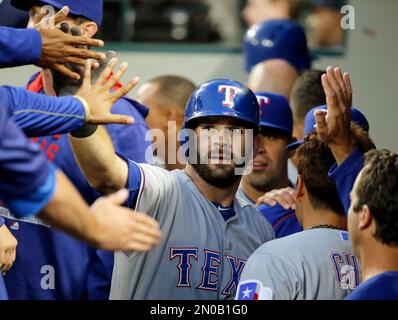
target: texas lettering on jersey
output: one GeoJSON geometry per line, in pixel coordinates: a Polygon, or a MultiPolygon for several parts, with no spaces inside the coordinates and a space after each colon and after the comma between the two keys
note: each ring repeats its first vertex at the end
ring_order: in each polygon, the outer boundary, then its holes
{"type": "Polygon", "coordinates": [[[221,291],[222,295],[230,296],[234,294],[238,284],[240,276],[247,261],[232,256],[224,255],[224,258],[219,252],[211,250],[204,249],[204,261],[198,261],[199,249],[191,247],[170,247],[170,261],[177,261],[178,282],[176,283],[176,287],[181,288],[192,288],[194,285],[196,289],[204,290],[217,291],[219,290],[219,271],[222,264],[222,258],[226,260],[230,270],[230,279],[225,287],[221,291]],[[200,283],[191,284],[190,271],[194,265],[199,263],[203,264],[201,270],[202,270],[200,283]]]}
{"type": "Polygon", "coordinates": [[[59,133],[51,137],[41,138],[34,137],[36,138],[31,138],[31,142],[33,143],[37,143],[39,144],[41,149],[45,154],[51,163],[52,161],[53,163],[56,152],[59,152],[59,146],[55,143],[51,142],[53,141],[57,141],[60,137],[59,133]]]}

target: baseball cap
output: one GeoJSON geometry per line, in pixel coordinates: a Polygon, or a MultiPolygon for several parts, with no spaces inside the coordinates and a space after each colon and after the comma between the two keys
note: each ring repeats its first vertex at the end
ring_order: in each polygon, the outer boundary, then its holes
{"type": "Polygon", "coordinates": [[[289,104],[287,100],[283,95],[274,93],[264,92],[255,92],[258,102],[260,106],[260,128],[267,128],[280,130],[290,136],[292,136],[293,124],[292,112],[289,104]]]}
{"type": "Polygon", "coordinates": [[[16,8],[21,10],[28,11],[32,5],[37,3],[41,3],[45,5],[50,5],[57,9],[62,9],[63,6],[68,6],[72,15],[82,16],[87,19],[95,22],[99,27],[102,23],[103,9],[103,0],[38,0],[11,0],[11,4],[16,8]]]}
{"type": "MultiPolygon", "coordinates": [[[[305,118],[304,137],[313,131],[316,123],[314,114],[316,110],[320,109],[323,110],[327,110],[327,105],[318,106],[313,108],[307,113],[305,118]]],[[[358,109],[352,106],[351,111],[351,120],[358,125],[367,132],[369,132],[369,125],[368,121],[363,113],[358,109]]],[[[299,140],[286,146],[287,150],[297,149],[302,143],[303,145],[303,140],[299,140]]]]}
{"type": "Polygon", "coordinates": [[[311,64],[311,57],[308,49],[306,35],[304,30],[301,25],[294,21],[287,19],[276,19],[257,24],[247,30],[244,40],[244,46],[246,69],[249,73],[257,63],[271,59],[283,59],[290,63],[300,73],[305,69],[310,68],[311,64]]]}

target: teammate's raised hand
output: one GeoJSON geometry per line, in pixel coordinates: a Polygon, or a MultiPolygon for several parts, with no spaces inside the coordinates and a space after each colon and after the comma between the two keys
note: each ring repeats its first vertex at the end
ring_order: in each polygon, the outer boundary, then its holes
{"type": "MultiPolygon", "coordinates": [[[[64,63],[72,63],[78,65],[85,65],[86,60],[90,58],[100,60],[105,59],[105,54],[92,51],[85,48],[77,48],[77,46],[88,46],[103,47],[104,43],[100,40],[81,36],[77,36],[71,35],[62,31],[55,27],[59,24],[66,18],[69,12],[69,8],[66,6],[52,17],[46,17],[44,20],[39,18],[40,22],[32,26],[40,32],[42,40],[42,50],[40,59],[37,65],[43,68],[48,68],[59,72],[68,77],[75,79],[79,79],[80,75],[66,67],[64,63]]],[[[41,12],[43,18],[46,12],[41,12]]]]}
{"type": "Polygon", "coordinates": [[[341,163],[352,151],[355,147],[355,143],[350,130],[351,121],[352,93],[352,89],[349,75],[346,73],[342,74],[339,68],[328,67],[325,74],[322,77],[322,84],[326,95],[327,107],[327,113],[323,110],[316,110],[315,115],[316,127],[320,140],[330,147],[338,163],[341,163]]]}
{"type": "Polygon", "coordinates": [[[257,200],[256,206],[258,206],[262,204],[266,204],[270,206],[276,206],[274,205],[279,204],[285,209],[295,209],[296,197],[296,193],[294,189],[290,187],[286,187],[288,188],[277,189],[266,193],[257,200]]]}
{"type": "Polygon", "coordinates": [[[112,58],[103,70],[94,84],[91,84],[91,77],[92,61],[88,60],[85,69],[83,83],[81,87],[78,91],[75,96],[83,98],[88,104],[89,113],[88,111],[86,122],[93,124],[106,124],[110,123],[131,124],[135,121],[132,117],[121,115],[111,114],[111,107],[121,98],[133,89],[139,81],[138,77],[135,78],[128,83],[117,90],[112,92],[109,90],[117,83],[127,70],[128,65],[127,63],[123,63],[118,71],[112,74],[112,72],[117,63],[117,58],[112,58]]]}
{"type": "Polygon", "coordinates": [[[130,209],[120,206],[128,199],[128,192],[125,188],[106,197],[99,198],[91,207],[97,218],[97,230],[96,232],[97,238],[95,246],[105,250],[116,250],[144,252],[149,250],[160,241],[161,235],[158,222],[152,218],[145,214],[136,212],[130,209]]]}

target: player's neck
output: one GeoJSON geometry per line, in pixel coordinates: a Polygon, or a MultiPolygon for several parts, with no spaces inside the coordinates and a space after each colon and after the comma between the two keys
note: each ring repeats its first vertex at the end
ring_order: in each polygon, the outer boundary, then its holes
{"type": "Polygon", "coordinates": [[[244,192],[248,197],[250,199],[255,202],[257,202],[257,199],[262,196],[266,193],[270,191],[285,188],[290,186],[290,182],[286,173],[286,176],[281,179],[278,179],[277,183],[270,183],[265,186],[261,188],[256,188],[251,185],[248,181],[247,177],[243,177],[241,183],[244,192]]]}
{"type": "Polygon", "coordinates": [[[359,257],[361,261],[361,265],[362,281],[363,282],[379,274],[390,271],[398,271],[398,246],[393,247],[383,244],[372,237],[372,240],[366,241],[366,245],[362,245],[362,246],[359,250],[359,257]]]}
{"type": "Polygon", "coordinates": [[[304,230],[313,228],[317,226],[324,225],[333,226],[345,230],[347,229],[347,220],[345,216],[338,215],[330,210],[320,209],[316,209],[309,203],[303,205],[303,228],[304,230]]]}
{"type": "Polygon", "coordinates": [[[218,188],[209,184],[201,178],[191,165],[186,165],[185,171],[191,178],[194,184],[207,199],[212,202],[216,202],[220,204],[225,207],[232,206],[235,195],[237,190],[239,186],[240,180],[239,180],[233,185],[228,187],[222,188],[218,188]]]}

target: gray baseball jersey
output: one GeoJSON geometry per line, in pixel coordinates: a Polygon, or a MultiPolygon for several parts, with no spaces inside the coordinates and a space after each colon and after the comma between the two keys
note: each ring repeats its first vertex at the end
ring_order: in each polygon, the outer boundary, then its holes
{"type": "Polygon", "coordinates": [[[241,202],[245,204],[249,204],[255,207],[256,203],[250,199],[244,191],[242,187],[243,186],[240,186],[237,192],[236,196],[241,202]]]}
{"type": "Polygon", "coordinates": [[[194,184],[189,176],[182,170],[167,171],[160,168],[144,164],[138,165],[129,160],[129,178],[128,187],[132,190],[137,181],[137,170],[141,171],[141,181],[140,190],[135,202],[138,210],[149,214],[159,222],[164,235],[159,245],[145,253],[116,253],[112,281],[110,299],[225,299],[234,297],[241,272],[247,259],[261,244],[274,238],[274,232],[270,224],[251,206],[242,206],[236,198],[234,202],[235,215],[225,221],[217,207],[204,196],[194,184]]]}
{"type": "Polygon", "coordinates": [[[237,292],[236,299],[243,300],[261,299],[288,300],[342,299],[360,283],[360,268],[359,263],[352,250],[352,246],[348,238],[348,233],[333,229],[308,229],[307,230],[266,243],[256,250],[248,260],[242,274],[237,292]]]}

